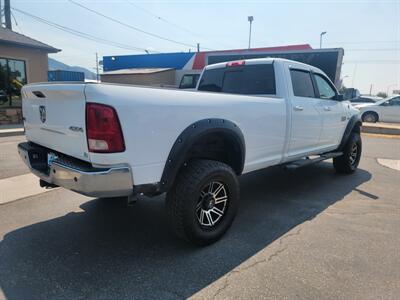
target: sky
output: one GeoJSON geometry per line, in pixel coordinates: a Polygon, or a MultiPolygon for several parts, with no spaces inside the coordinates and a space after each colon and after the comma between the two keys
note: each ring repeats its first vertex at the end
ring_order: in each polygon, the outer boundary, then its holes
{"type": "Polygon", "coordinates": [[[79,65],[95,71],[95,52],[102,56],[129,54],[143,54],[145,50],[157,52],[178,52],[195,51],[195,43],[200,43],[201,49],[237,49],[246,48],[248,44],[249,28],[248,16],[254,16],[251,47],[263,47],[298,44],[309,44],[314,48],[319,48],[320,32],[327,31],[323,38],[322,48],[343,47],[345,52],[342,74],[344,86],[357,88],[364,94],[385,92],[400,88],[400,1],[284,1],[223,1],[177,0],[173,1],[99,0],[72,0],[130,26],[129,28],[86,10],[68,0],[41,1],[27,0],[11,0],[12,7],[57,24],[113,42],[113,45],[106,45],[95,41],[84,39],[42,23],[15,10],[12,29],[62,50],[61,52],[49,56],[70,65],[79,65]],[[120,46],[131,48],[126,50],[117,47],[116,43],[120,46]],[[139,31],[146,31],[154,36],[139,31]],[[157,38],[153,35],[159,36],[166,39],[157,38]]]}

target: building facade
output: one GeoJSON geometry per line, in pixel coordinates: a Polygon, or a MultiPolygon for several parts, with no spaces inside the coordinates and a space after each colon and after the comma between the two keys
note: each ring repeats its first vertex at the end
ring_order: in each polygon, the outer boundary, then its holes
{"type": "Polygon", "coordinates": [[[175,75],[174,84],[178,86],[180,83],[183,76],[187,74],[200,74],[204,67],[209,64],[210,58],[216,55],[237,55],[260,54],[265,56],[266,53],[289,51],[300,51],[313,49],[307,44],[303,44],[301,45],[294,45],[274,47],[253,48],[249,49],[242,49],[211,51],[190,52],[168,53],[147,54],[114,56],[107,56],[103,57],[103,66],[104,72],[114,71],[123,69],[144,68],[167,68],[175,70],[175,75]]]}
{"type": "Polygon", "coordinates": [[[101,75],[101,82],[114,83],[129,84],[133,85],[156,86],[171,86],[175,84],[175,70],[170,68],[137,68],[133,69],[125,69],[113,71],[105,72],[101,75]]]}
{"type": "Polygon", "coordinates": [[[39,82],[43,82],[47,81],[48,62],[48,53],[55,53],[60,51],[60,50],[38,41],[8,29],[0,27],[0,124],[21,122],[20,117],[21,97],[20,93],[22,86],[28,83],[39,82]]]}
{"type": "MultiPolygon", "coordinates": [[[[105,73],[114,72],[127,69],[160,68],[169,68],[175,70],[175,77],[174,84],[177,86],[182,85],[184,79],[192,80],[198,77],[204,67],[210,64],[229,61],[254,58],[273,57],[289,59],[309,64],[322,69],[339,88],[340,84],[340,74],[344,52],[342,48],[322,49],[312,49],[310,45],[306,44],[295,45],[244,49],[236,49],[212,51],[169,53],[143,54],[135,55],[109,56],[103,57],[103,68],[105,73]]],[[[143,77],[148,76],[143,73],[143,77]]]]}

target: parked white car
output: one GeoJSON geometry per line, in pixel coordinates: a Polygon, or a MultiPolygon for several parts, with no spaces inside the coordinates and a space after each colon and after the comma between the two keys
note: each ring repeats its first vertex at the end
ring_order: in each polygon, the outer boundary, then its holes
{"type": "Polygon", "coordinates": [[[363,122],[379,122],[377,121],[386,122],[400,122],[400,96],[395,96],[393,97],[384,99],[377,102],[373,104],[366,104],[356,105],[355,107],[360,110],[361,116],[363,122]]]}
{"type": "Polygon", "coordinates": [[[280,59],[253,59],[210,65],[203,70],[196,91],[174,90],[113,84],[49,83],[27,85],[22,89],[24,123],[28,142],[21,143],[18,148],[21,158],[40,179],[41,185],[46,187],[61,186],[82,194],[98,197],[128,196],[129,201],[140,195],[154,196],[167,192],[167,214],[173,229],[180,237],[199,245],[209,244],[219,239],[230,226],[236,214],[239,200],[239,185],[237,177],[242,174],[276,165],[294,168],[333,158],[333,165],[339,173],[353,173],[357,168],[361,155],[360,121],[358,111],[342,98],[326,75],[320,69],[301,63],[280,59]],[[309,159],[313,154],[318,157],[309,159]]]}
{"type": "Polygon", "coordinates": [[[378,101],[383,100],[383,98],[382,97],[372,96],[367,96],[361,95],[361,96],[349,100],[350,102],[353,106],[357,106],[367,104],[374,104],[378,101]]]}

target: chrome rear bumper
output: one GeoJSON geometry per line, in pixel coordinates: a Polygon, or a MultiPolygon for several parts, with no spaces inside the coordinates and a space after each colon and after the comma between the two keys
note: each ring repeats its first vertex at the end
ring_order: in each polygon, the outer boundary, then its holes
{"type": "Polygon", "coordinates": [[[105,168],[94,168],[78,162],[74,159],[69,160],[65,156],[61,159],[55,159],[49,166],[47,163],[47,152],[42,147],[33,145],[27,142],[18,144],[18,152],[22,159],[32,172],[41,179],[47,182],[76,192],[87,196],[98,197],[109,197],[128,196],[133,193],[133,183],[131,171],[128,166],[120,166],[105,168]]]}

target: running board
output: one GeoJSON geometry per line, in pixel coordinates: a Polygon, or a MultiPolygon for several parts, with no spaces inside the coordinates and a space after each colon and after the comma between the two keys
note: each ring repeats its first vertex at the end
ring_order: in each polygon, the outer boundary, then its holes
{"type": "Polygon", "coordinates": [[[324,154],[323,154],[315,158],[311,159],[307,157],[306,159],[302,159],[295,161],[289,163],[284,165],[284,168],[291,170],[306,166],[317,163],[322,161],[340,156],[344,153],[342,152],[332,152],[324,154]]]}

